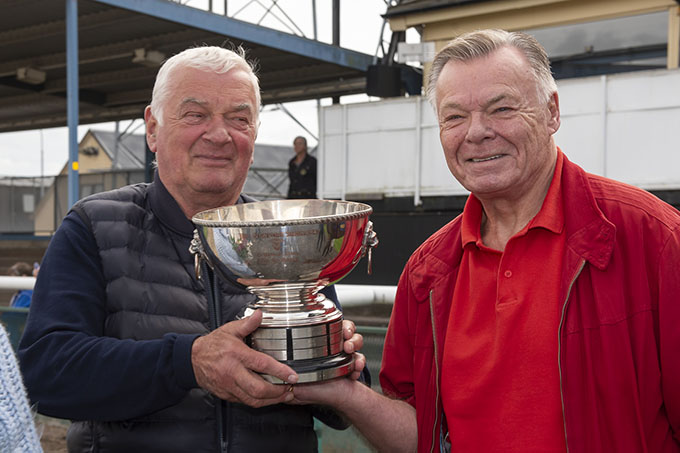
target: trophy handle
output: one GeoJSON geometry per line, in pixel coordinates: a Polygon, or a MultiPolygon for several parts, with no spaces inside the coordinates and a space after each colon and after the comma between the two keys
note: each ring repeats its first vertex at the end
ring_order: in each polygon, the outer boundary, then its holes
{"type": "Polygon", "coordinates": [[[373,223],[370,221],[368,221],[364,235],[362,245],[355,255],[354,259],[352,261],[352,265],[355,265],[368,251],[368,264],[367,271],[368,275],[372,275],[372,249],[378,245],[379,241],[377,235],[373,229],[373,223]]]}
{"type": "Polygon", "coordinates": [[[195,274],[198,280],[201,280],[201,268],[200,263],[201,259],[205,260],[209,264],[211,263],[207,258],[199,236],[198,230],[194,228],[194,233],[189,248],[190,253],[194,256],[194,266],[195,274]]]}
{"type": "MultiPolygon", "coordinates": [[[[246,289],[251,281],[240,278],[236,275],[232,274],[226,267],[215,264],[220,262],[217,258],[211,258],[210,253],[210,249],[206,249],[201,238],[201,234],[198,229],[194,229],[194,235],[189,247],[189,251],[194,255],[194,261],[195,273],[198,280],[202,280],[202,271],[201,260],[205,261],[208,267],[216,273],[221,278],[230,282],[239,288],[246,289]]],[[[276,280],[262,280],[266,285],[276,280]]]]}

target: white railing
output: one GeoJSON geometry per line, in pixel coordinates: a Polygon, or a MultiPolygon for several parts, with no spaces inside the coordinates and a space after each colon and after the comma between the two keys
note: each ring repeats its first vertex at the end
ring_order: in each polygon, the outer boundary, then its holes
{"type": "Polygon", "coordinates": [[[0,276],[0,289],[7,290],[20,290],[33,289],[36,279],[35,277],[31,277],[25,276],[21,277],[13,276],[0,276]]]}
{"type": "MultiPolygon", "coordinates": [[[[393,304],[396,292],[396,286],[376,285],[344,285],[340,284],[335,286],[338,298],[343,306],[351,306],[377,304],[393,304]]],[[[10,290],[33,289],[36,280],[35,277],[22,277],[0,276],[0,289],[10,290]]]]}
{"type": "Polygon", "coordinates": [[[343,307],[362,305],[381,304],[393,304],[396,293],[396,286],[378,285],[349,285],[337,284],[335,287],[339,300],[343,307]]]}

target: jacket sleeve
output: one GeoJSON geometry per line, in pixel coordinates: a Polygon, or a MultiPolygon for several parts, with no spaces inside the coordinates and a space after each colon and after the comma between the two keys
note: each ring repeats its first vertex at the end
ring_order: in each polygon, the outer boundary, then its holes
{"type": "MultiPolygon", "coordinates": [[[[314,405],[310,407],[312,415],[325,424],[330,427],[337,430],[343,430],[352,425],[339,413],[331,408],[323,406],[314,405]]],[[[331,285],[323,288],[320,292],[324,294],[327,298],[333,302],[339,310],[342,310],[341,304],[339,300],[335,289],[335,285],[331,285]]],[[[371,375],[367,366],[362,372],[358,380],[369,386],[371,385],[371,375]]]]}
{"type": "Polygon", "coordinates": [[[183,398],[190,389],[196,386],[190,356],[192,343],[198,335],[167,334],[162,339],[139,341],[118,339],[104,336],[104,325],[107,317],[105,284],[100,260],[93,234],[75,213],[71,212],[64,220],[52,239],[45,255],[35,289],[31,308],[19,349],[20,364],[30,398],[39,412],[51,416],[76,420],[120,420],[144,415],[174,404],[183,398]]]}
{"type": "Polygon", "coordinates": [[[0,322],[0,427],[0,445],[3,451],[19,451],[42,452],[40,443],[31,411],[29,406],[14,352],[7,333],[0,322]]]}
{"type": "Polygon", "coordinates": [[[680,226],[678,226],[665,245],[659,264],[659,335],[661,371],[661,381],[664,403],[675,440],[680,444],[680,360],[678,355],[680,351],[680,275],[679,269],[680,261],[680,226]]]}
{"type": "Polygon", "coordinates": [[[383,392],[389,396],[404,400],[415,407],[415,401],[413,359],[414,355],[413,346],[413,336],[409,321],[413,296],[408,283],[409,265],[408,262],[400,278],[391,317],[385,339],[382,364],[379,378],[383,392]]]}

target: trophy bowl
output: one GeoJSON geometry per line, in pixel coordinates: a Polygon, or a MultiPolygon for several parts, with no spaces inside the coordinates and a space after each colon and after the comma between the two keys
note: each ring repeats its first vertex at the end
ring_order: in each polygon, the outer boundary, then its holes
{"type": "MultiPolygon", "coordinates": [[[[353,371],[353,356],[343,353],[342,312],[319,291],[347,275],[368,251],[370,272],[370,251],[378,242],[369,219],[372,208],[366,204],[344,201],[310,199],[261,201],[217,208],[198,213],[191,219],[196,227],[193,247],[218,276],[244,287],[258,298],[244,309],[243,317],[250,316],[257,308],[263,311],[262,325],[245,340],[253,349],[263,352],[288,365],[298,373],[300,382],[314,382],[345,375],[353,371]]],[[[263,375],[270,382],[283,383],[274,376],[263,375]]]]}

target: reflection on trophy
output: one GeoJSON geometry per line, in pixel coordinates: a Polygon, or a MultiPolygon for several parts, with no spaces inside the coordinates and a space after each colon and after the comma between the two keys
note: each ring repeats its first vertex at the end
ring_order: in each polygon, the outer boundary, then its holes
{"type": "MultiPolygon", "coordinates": [[[[263,310],[262,325],[246,339],[250,346],[288,365],[298,373],[301,382],[313,382],[346,375],[353,370],[353,356],[343,353],[342,312],[319,291],[347,275],[367,252],[370,273],[371,249],[379,243],[368,218],[373,210],[369,205],[354,202],[323,200],[279,200],[248,203],[214,209],[198,213],[192,219],[196,227],[192,250],[205,260],[218,276],[242,285],[259,299],[245,307],[244,317],[249,316],[257,309],[263,310]]],[[[265,376],[270,382],[281,383],[276,377],[265,376]]]]}

